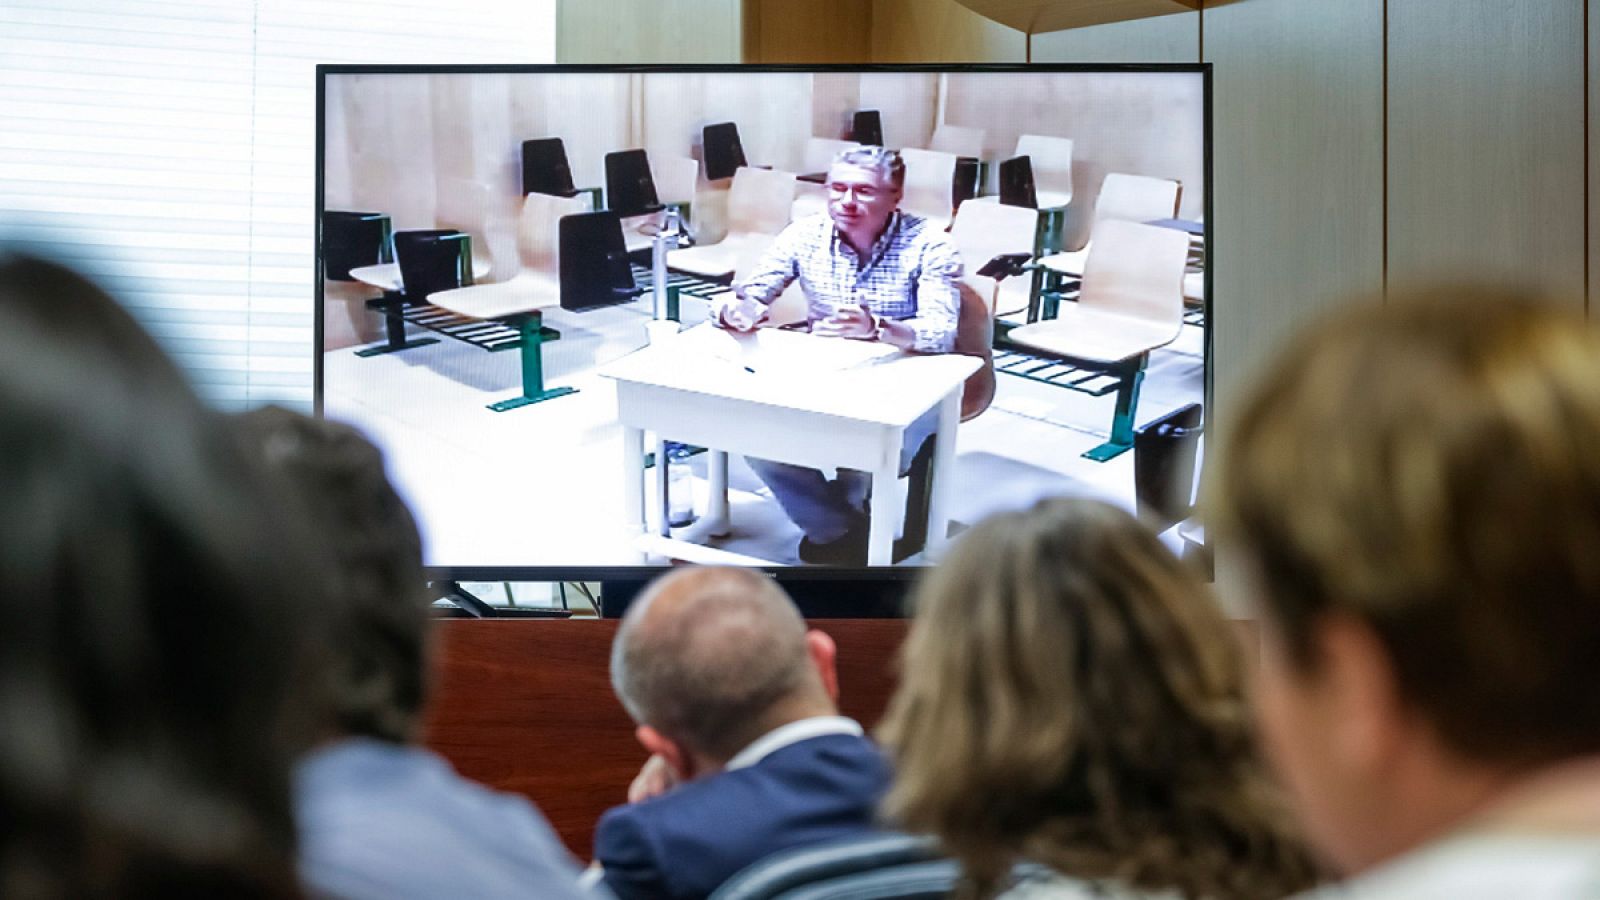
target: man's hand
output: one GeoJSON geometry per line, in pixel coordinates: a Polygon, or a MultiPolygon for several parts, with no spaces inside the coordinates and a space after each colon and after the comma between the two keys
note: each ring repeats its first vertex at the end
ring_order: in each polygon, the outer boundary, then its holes
{"type": "Polygon", "coordinates": [[[679,776],[660,754],[650,756],[630,785],[627,797],[629,803],[636,803],[664,794],[677,786],[680,782],[679,776]]]}
{"type": "Polygon", "coordinates": [[[750,332],[768,316],[768,309],[765,305],[746,296],[742,290],[734,288],[736,301],[724,307],[717,323],[722,327],[739,332],[750,332]]]}
{"type": "Polygon", "coordinates": [[[814,323],[810,331],[816,335],[866,340],[876,337],[877,327],[873,316],[864,306],[840,307],[832,316],[814,323]]]}

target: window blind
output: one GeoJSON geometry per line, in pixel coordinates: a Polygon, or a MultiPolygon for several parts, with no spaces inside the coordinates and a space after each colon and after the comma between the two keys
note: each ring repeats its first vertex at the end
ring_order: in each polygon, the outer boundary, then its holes
{"type": "Polygon", "coordinates": [[[316,63],[541,63],[555,60],[555,0],[453,0],[448,4],[403,0],[224,0],[203,3],[88,0],[7,0],[0,4],[0,241],[66,261],[111,289],[177,359],[209,402],[228,410],[273,403],[309,410],[312,401],[315,112],[316,63]]]}

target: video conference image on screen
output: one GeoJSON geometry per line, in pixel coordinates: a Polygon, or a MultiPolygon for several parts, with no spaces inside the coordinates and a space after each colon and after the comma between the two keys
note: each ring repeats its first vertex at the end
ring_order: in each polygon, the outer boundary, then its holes
{"type": "Polygon", "coordinates": [[[577,71],[552,68],[401,70],[329,66],[320,71],[319,396],[324,416],[356,425],[384,448],[392,476],[417,515],[429,566],[455,570],[613,568],[694,562],[846,568],[925,565],[936,560],[950,538],[987,515],[1062,494],[1100,498],[1155,518],[1175,547],[1183,538],[1199,458],[1207,378],[1207,90],[1200,67],[577,71]]]}

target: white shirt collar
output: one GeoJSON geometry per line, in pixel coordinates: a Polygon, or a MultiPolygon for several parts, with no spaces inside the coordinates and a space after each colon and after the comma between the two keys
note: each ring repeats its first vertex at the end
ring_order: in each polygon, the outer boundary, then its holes
{"type": "Polygon", "coordinates": [[[861,725],[852,719],[841,716],[817,716],[792,722],[772,730],[749,744],[727,762],[723,770],[730,771],[754,765],[770,754],[788,746],[817,737],[839,734],[863,736],[864,731],[861,725]]]}

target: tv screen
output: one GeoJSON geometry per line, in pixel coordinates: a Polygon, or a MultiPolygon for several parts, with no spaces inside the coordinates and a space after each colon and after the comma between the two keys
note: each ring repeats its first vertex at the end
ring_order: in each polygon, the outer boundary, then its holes
{"type": "Polygon", "coordinates": [[[386,450],[392,476],[418,516],[428,565],[443,577],[474,579],[626,576],[679,561],[736,563],[828,576],[892,572],[936,561],[949,539],[984,516],[1061,494],[1099,497],[1144,514],[1176,544],[1186,533],[1209,386],[1209,67],[1036,65],[937,67],[429,67],[319,66],[317,400],[321,414],[357,425],[386,450]],[[864,112],[872,113],[875,146],[858,145],[864,112]]]}

